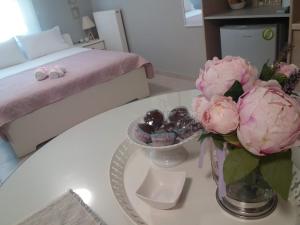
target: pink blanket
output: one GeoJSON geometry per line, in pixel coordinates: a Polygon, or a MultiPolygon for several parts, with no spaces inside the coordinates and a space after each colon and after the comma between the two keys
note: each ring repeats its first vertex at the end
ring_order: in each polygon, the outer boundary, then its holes
{"type": "Polygon", "coordinates": [[[66,68],[67,73],[64,77],[57,79],[49,79],[42,81],[36,81],[34,74],[34,69],[23,72],[0,80],[0,127],[7,124],[12,121],[45,106],[58,101],[95,85],[106,82],[140,67],[144,67],[148,78],[153,78],[153,69],[151,63],[135,54],[115,52],[95,50],[83,52],[48,64],[46,66],[60,65],[66,68]]]}

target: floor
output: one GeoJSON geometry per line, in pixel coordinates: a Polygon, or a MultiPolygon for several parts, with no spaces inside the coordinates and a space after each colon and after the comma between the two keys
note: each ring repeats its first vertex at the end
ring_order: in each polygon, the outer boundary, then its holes
{"type": "MultiPolygon", "coordinates": [[[[169,75],[163,75],[157,74],[153,80],[152,78],[149,82],[151,96],[153,96],[171,92],[192,89],[195,87],[194,81],[191,79],[183,79],[169,75]]],[[[4,140],[0,139],[0,186],[13,172],[21,163],[25,161],[28,157],[22,159],[18,159],[15,155],[10,145],[4,140]]]]}
{"type": "Polygon", "coordinates": [[[3,140],[1,138],[0,141],[0,185],[10,174],[18,165],[20,160],[17,159],[9,144],[3,140]]]}
{"type": "Polygon", "coordinates": [[[191,78],[183,79],[171,76],[172,75],[161,75],[157,74],[154,79],[149,80],[150,86],[150,92],[152,96],[157,95],[158,95],[170,92],[178,91],[187,90],[195,88],[195,82],[196,81],[191,78]]]}

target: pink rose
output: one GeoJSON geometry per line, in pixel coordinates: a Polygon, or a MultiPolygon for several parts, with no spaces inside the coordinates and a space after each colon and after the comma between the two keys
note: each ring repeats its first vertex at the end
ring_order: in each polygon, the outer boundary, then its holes
{"type": "Polygon", "coordinates": [[[239,117],[236,103],[232,99],[231,97],[219,96],[213,96],[209,103],[204,96],[200,97],[199,95],[194,101],[193,105],[193,109],[196,115],[196,118],[201,122],[205,129],[209,132],[224,134],[227,134],[237,129],[239,122],[239,117]]]}
{"type": "Polygon", "coordinates": [[[260,83],[264,85],[257,85],[252,90],[240,97],[238,104],[238,108],[240,119],[240,124],[237,130],[238,137],[242,145],[249,151],[258,156],[262,156],[280,152],[289,149],[296,141],[300,133],[300,106],[295,99],[284,93],[281,89],[279,85],[271,81],[271,82],[260,83]]]}
{"type": "Polygon", "coordinates": [[[242,84],[244,91],[248,91],[253,87],[254,83],[257,79],[258,75],[256,68],[249,64],[245,59],[238,57],[227,56],[223,59],[219,59],[216,57],[212,60],[206,62],[204,70],[201,70],[199,77],[196,82],[196,86],[202,93],[206,98],[211,99],[215,95],[224,95],[232,86],[236,80],[242,84]]]}
{"type": "Polygon", "coordinates": [[[275,72],[280,73],[286,75],[288,77],[289,77],[293,74],[295,74],[299,72],[299,68],[295,65],[294,64],[280,63],[279,66],[278,70],[275,72]]]}

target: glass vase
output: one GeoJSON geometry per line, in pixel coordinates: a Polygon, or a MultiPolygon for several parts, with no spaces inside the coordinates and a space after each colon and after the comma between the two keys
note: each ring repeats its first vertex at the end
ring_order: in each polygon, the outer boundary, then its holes
{"type": "MultiPolygon", "coordinates": [[[[217,200],[219,204],[224,210],[233,215],[240,218],[247,219],[259,219],[267,216],[271,214],[275,209],[277,205],[277,196],[270,186],[266,182],[263,178],[259,170],[257,168],[247,176],[239,181],[233,184],[225,185],[225,194],[221,195],[219,190],[217,190],[216,195],[217,200]]],[[[228,152],[227,148],[219,149],[211,140],[211,148],[210,153],[213,177],[217,185],[219,184],[219,174],[218,174],[220,162],[217,156],[218,151],[225,151],[225,159],[228,152]]]]}

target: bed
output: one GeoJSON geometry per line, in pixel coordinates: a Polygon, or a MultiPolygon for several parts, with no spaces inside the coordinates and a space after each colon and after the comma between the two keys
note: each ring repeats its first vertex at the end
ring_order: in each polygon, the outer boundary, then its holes
{"type": "MultiPolygon", "coordinates": [[[[9,109],[9,114],[0,109],[0,124],[2,135],[4,135],[10,143],[18,157],[22,157],[36,150],[38,145],[58,135],[66,130],[83,121],[109,109],[125,104],[134,100],[149,96],[149,90],[147,80],[147,73],[149,79],[152,75],[152,67],[150,63],[138,63],[130,69],[120,64],[118,68],[118,76],[110,76],[117,72],[110,68],[105,71],[107,79],[98,82],[95,75],[92,81],[87,79],[80,81],[85,84],[90,83],[82,88],[75,87],[76,91],[69,92],[64,96],[60,96],[59,91],[64,88],[58,89],[63,79],[71,79],[74,74],[68,74],[68,70],[70,70],[77,65],[68,64],[69,59],[85,55],[84,59],[90,55],[114,56],[117,53],[73,47],[66,49],[13,66],[0,70],[0,89],[2,93],[0,97],[0,106],[4,103],[5,109],[9,109]],[[20,83],[26,83],[29,76],[31,76],[34,69],[42,65],[51,65],[51,63],[67,63],[67,73],[66,78],[58,79],[56,86],[51,87],[51,90],[57,90],[57,96],[52,100],[36,106],[34,108],[28,107],[32,98],[41,99],[37,96],[29,95],[25,99],[14,99],[14,95],[10,92],[18,92],[17,90],[9,92],[10,85],[16,83],[11,81],[19,76],[20,83]],[[9,104],[5,105],[6,99],[9,104]]],[[[46,88],[43,89],[42,80],[41,84],[33,84],[42,96],[47,96],[46,88]]],[[[19,98],[22,98],[22,92],[14,94],[20,94],[19,98]]],[[[84,69],[85,61],[81,65],[84,69]]],[[[30,88],[29,83],[25,88],[30,88]]],[[[45,82],[45,86],[50,90],[45,82]]],[[[14,90],[13,86],[10,90],[14,90]]]]}

